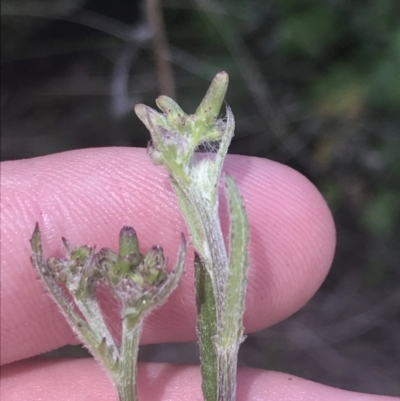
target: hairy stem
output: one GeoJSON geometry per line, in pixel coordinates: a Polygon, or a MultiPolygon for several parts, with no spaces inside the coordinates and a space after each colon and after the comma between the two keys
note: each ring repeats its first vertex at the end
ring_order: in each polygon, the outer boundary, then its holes
{"type": "Polygon", "coordinates": [[[213,342],[213,338],[217,335],[217,324],[216,305],[211,281],[208,273],[201,261],[197,253],[195,255],[195,272],[196,300],[198,317],[197,324],[197,330],[199,338],[202,379],[202,388],[204,396],[206,400],[216,400],[218,392],[218,379],[216,381],[218,368],[217,361],[217,356],[213,342]]]}
{"type": "Polygon", "coordinates": [[[117,391],[119,396],[119,401],[138,401],[137,388],[137,359],[141,329],[142,325],[142,319],[138,316],[128,316],[123,319],[123,327],[121,351],[121,358],[119,364],[119,376],[116,382],[117,391]]]}
{"type": "Polygon", "coordinates": [[[180,208],[188,226],[196,253],[195,261],[196,297],[198,313],[198,329],[203,380],[203,393],[206,401],[234,401],[236,390],[237,355],[240,344],[243,340],[243,321],[245,288],[247,283],[249,227],[243,202],[234,179],[226,175],[225,188],[230,218],[230,237],[229,256],[226,248],[218,212],[218,189],[223,163],[234,132],[234,116],[227,106],[227,119],[218,118],[228,85],[228,75],[223,71],[215,77],[195,114],[187,115],[176,102],[164,96],[157,98],[157,104],[164,114],[159,113],[144,105],[136,105],[135,112],[151,132],[152,144],[149,148],[149,154],[155,163],[164,165],[168,171],[173,188],[178,200],[180,208]],[[211,141],[220,143],[216,153],[199,155],[195,153],[198,146],[211,141]]]}
{"type": "Polygon", "coordinates": [[[231,349],[223,349],[217,352],[217,369],[218,393],[217,398],[214,398],[214,400],[221,401],[231,401],[235,400],[236,390],[237,362],[237,355],[239,347],[231,349]]]}

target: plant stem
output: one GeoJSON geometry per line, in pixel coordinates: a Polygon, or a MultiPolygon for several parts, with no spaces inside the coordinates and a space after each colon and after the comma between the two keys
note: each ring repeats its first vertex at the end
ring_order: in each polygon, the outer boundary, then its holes
{"type": "Polygon", "coordinates": [[[203,391],[206,401],[235,401],[236,388],[237,358],[239,347],[243,339],[243,326],[242,319],[244,311],[244,301],[248,263],[247,247],[249,238],[249,232],[248,223],[242,200],[235,182],[230,176],[226,176],[225,186],[230,218],[230,238],[229,261],[226,252],[219,219],[211,210],[208,214],[203,213],[206,205],[198,200],[192,203],[193,207],[192,215],[199,215],[202,221],[209,251],[204,243],[203,248],[204,253],[195,258],[197,304],[199,317],[198,324],[198,331],[202,364],[203,384],[203,391]],[[209,268],[216,272],[216,278],[223,281],[217,285],[217,290],[214,294],[211,279],[208,273],[207,264],[209,268]]]}
{"type": "Polygon", "coordinates": [[[217,369],[217,357],[213,342],[217,332],[217,324],[216,305],[212,285],[209,275],[196,252],[194,261],[195,275],[196,301],[198,317],[197,324],[197,331],[199,338],[199,343],[201,364],[202,380],[202,389],[205,400],[216,400],[218,391],[217,369]]]}
{"type": "Polygon", "coordinates": [[[128,316],[123,318],[121,353],[121,358],[119,364],[119,371],[118,378],[116,381],[116,385],[119,398],[119,401],[138,401],[137,388],[137,359],[142,322],[143,319],[138,316],[128,316]]]}
{"type": "Polygon", "coordinates": [[[110,361],[103,361],[103,363],[107,362],[110,366],[117,360],[118,356],[118,349],[110,332],[104,320],[99,306],[96,300],[90,296],[77,297],[73,292],[73,297],[76,304],[78,308],[81,312],[89,326],[95,328],[94,333],[96,336],[99,345],[103,340],[107,346],[110,359],[110,361]]]}
{"type": "Polygon", "coordinates": [[[239,347],[238,345],[236,348],[232,349],[221,350],[217,355],[218,388],[218,395],[216,399],[219,401],[231,401],[235,400],[236,388],[237,364],[237,355],[239,347]]]}
{"type": "Polygon", "coordinates": [[[228,75],[222,71],[215,77],[195,114],[187,115],[172,99],[162,96],[157,99],[157,104],[164,114],[160,114],[148,107],[140,104],[135,106],[136,113],[150,131],[153,145],[149,148],[149,154],[155,163],[164,165],[167,169],[183,215],[187,223],[196,252],[195,262],[196,298],[198,313],[198,329],[203,380],[203,394],[206,401],[234,401],[236,389],[237,355],[240,344],[243,340],[243,320],[245,291],[247,282],[249,227],[244,204],[234,179],[225,174],[225,192],[228,205],[230,220],[229,256],[226,248],[218,211],[218,185],[225,156],[234,132],[234,117],[228,106],[226,120],[218,118],[228,85],[228,75]],[[198,146],[210,141],[220,143],[216,154],[205,154],[198,157],[195,152],[198,146]]]}

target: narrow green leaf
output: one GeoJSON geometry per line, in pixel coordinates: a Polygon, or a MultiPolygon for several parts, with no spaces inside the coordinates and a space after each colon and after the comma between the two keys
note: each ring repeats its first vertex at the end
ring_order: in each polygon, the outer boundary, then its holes
{"type": "Polygon", "coordinates": [[[243,315],[245,307],[245,295],[247,280],[247,272],[249,263],[248,259],[249,225],[242,198],[240,194],[236,183],[231,176],[226,175],[225,182],[225,187],[228,204],[230,219],[229,267],[230,272],[226,288],[223,320],[224,322],[218,335],[217,342],[220,346],[223,345],[229,346],[242,341],[243,333],[243,315]]]}
{"type": "Polygon", "coordinates": [[[197,329],[199,339],[202,377],[202,388],[205,401],[213,401],[217,400],[218,383],[217,382],[217,357],[213,343],[213,339],[217,332],[217,325],[216,308],[212,285],[210,277],[206,269],[203,265],[197,253],[195,253],[195,259],[194,263],[195,273],[196,297],[197,310],[198,314],[197,329]]]}

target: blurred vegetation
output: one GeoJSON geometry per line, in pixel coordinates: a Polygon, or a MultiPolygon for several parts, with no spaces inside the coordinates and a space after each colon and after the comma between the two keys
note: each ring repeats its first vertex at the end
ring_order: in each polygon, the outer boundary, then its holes
{"type": "MultiPolygon", "coordinates": [[[[334,358],[329,352],[345,354],[359,365],[337,363],[338,370],[321,373],[320,364],[308,359],[308,347],[297,353],[287,344],[289,340],[275,339],[273,330],[250,337],[244,358],[250,365],[268,368],[274,367],[319,381],[351,389],[399,395],[400,315],[400,2],[395,0],[228,0],[170,0],[162,3],[179,101],[189,112],[193,111],[213,75],[222,69],[228,70],[231,78],[228,99],[237,120],[236,136],[230,152],[269,158],[288,164],[308,177],[322,192],[332,209],[338,229],[338,250],[333,268],[324,286],[307,307],[284,326],[278,326],[277,332],[289,336],[294,324],[304,337],[306,327],[321,338],[329,337],[327,328],[334,330],[346,321],[353,330],[343,341],[327,340],[322,358],[334,358]],[[266,337],[276,348],[267,359],[268,342],[263,349],[264,359],[253,361],[250,350],[266,337]],[[365,316],[365,323],[357,326],[359,316],[365,316]]],[[[2,95],[2,160],[9,160],[37,156],[71,149],[100,146],[146,146],[148,134],[131,111],[136,101],[152,104],[158,92],[157,77],[143,5],[140,1],[122,0],[111,2],[104,0],[3,0],[2,5],[2,95]]]]}

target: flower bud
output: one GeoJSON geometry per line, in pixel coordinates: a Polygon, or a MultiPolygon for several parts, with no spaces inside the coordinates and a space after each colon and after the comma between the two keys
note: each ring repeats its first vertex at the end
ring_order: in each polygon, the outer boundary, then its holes
{"type": "Polygon", "coordinates": [[[224,100],[227,91],[229,80],[228,74],[224,70],[216,75],[209,87],[208,91],[196,111],[196,115],[199,119],[203,121],[207,127],[211,127],[218,116],[224,100]]]}
{"type": "Polygon", "coordinates": [[[139,244],[137,236],[135,231],[132,227],[128,226],[124,226],[121,230],[119,236],[119,253],[116,262],[113,266],[112,271],[115,274],[120,274],[122,275],[127,274],[138,266],[142,258],[139,249],[139,244]]]}
{"type": "Polygon", "coordinates": [[[144,283],[157,286],[159,284],[164,281],[167,276],[166,265],[166,261],[164,256],[162,247],[157,245],[151,248],[145,256],[142,262],[138,267],[138,271],[141,275],[144,281],[144,283]]]}

